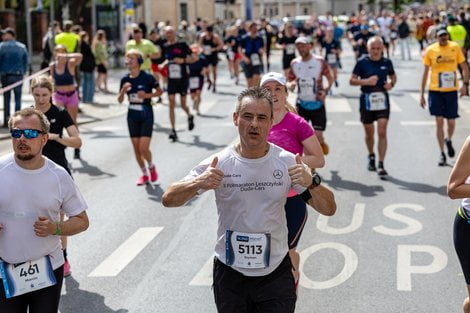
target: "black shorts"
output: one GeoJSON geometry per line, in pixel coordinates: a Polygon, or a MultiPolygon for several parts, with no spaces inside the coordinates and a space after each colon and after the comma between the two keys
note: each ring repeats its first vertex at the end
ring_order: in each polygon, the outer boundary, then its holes
{"type": "Polygon", "coordinates": [[[191,79],[195,79],[197,78],[199,82],[197,88],[191,88],[191,80],[189,85],[190,91],[191,94],[202,90],[204,83],[204,77],[202,76],[193,76],[195,77],[190,77],[190,81],[191,79]]]}
{"type": "Polygon", "coordinates": [[[386,97],[388,105],[387,109],[384,110],[372,111],[367,110],[366,105],[366,99],[365,101],[366,96],[363,92],[360,97],[360,119],[363,124],[370,124],[377,120],[382,118],[389,119],[390,113],[390,105],[389,96],[386,92],[386,97]]]}
{"type": "Polygon", "coordinates": [[[218,313],[295,313],[296,294],[294,278],[292,274],[292,264],[288,253],[279,266],[271,273],[265,276],[253,277],[246,276],[226,265],[216,258],[214,259],[213,276],[213,289],[216,306],[218,313]]]}
{"type": "Polygon", "coordinates": [[[322,131],[326,130],[326,126],[327,122],[326,114],[325,105],[322,105],[320,109],[314,110],[307,110],[303,108],[299,105],[297,103],[296,107],[299,115],[304,118],[308,123],[310,120],[312,125],[315,130],[322,131]]]}
{"type": "Polygon", "coordinates": [[[107,74],[105,73],[107,73],[107,69],[103,64],[99,64],[97,67],[98,74],[99,73],[107,74]]]}
{"type": "Polygon", "coordinates": [[[3,283],[0,289],[0,312],[25,312],[27,307],[29,308],[29,312],[54,313],[58,312],[62,284],[63,282],[63,265],[53,271],[57,283],[52,286],[21,295],[7,299],[4,292],[3,283]]]}
{"type": "Polygon", "coordinates": [[[153,111],[151,107],[147,108],[145,106],[145,109],[141,111],[128,109],[127,121],[129,133],[131,138],[140,137],[151,137],[153,132],[153,126],[154,122],[153,111]]]}
{"type": "Polygon", "coordinates": [[[286,215],[288,230],[288,241],[289,249],[293,249],[297,246],[308,216],[306,204],[300,195],[297,195],[292,197],[288,197],[285,206],[286,215]]]}
{"type": "Polygon", "coordinates": [[[215,66],[217,66],[218,62],[218,54],[216,53],[209,55],[203,55],[205,56],[208,63],[209,64],[215,66]]]}
{"type": "Polygon", "coordinates": [[[187,91],[189,86],[189,78],[184,78],[182,79],[168,79],[167,87],[167,91],[168,95],[179,94],[183,96],[187,95],[187,91]]]}
{"type": "Polygon", "coordinates": [[[291,62],[294,58],[295,60],[295,54],[293,55],[285,55],[282,60],[283,68],[283,70],[285,70],[289,68],[290,68],[291,62]]]}
{"type": "Polygon", "coordinates": [[[262,65],[252,66],[254,65],[248,64],[244,64],[243,66],[243,70],[246,78],[251,78],[255,75],[261,75],[263,67],[262,65]]]}
{"type": "Polygon", "coordinates": [[[433,91],[429,91],[428,101],[430,114],[434,116],[439,116],[443,117],[447,119],[455,119],[459,117],[458,110],[458,92],[456,91],[445,92],[433,91]]]}
{"type": "Polygon", "coordinates": [[[454,221],[453,236],[454,246],[460,262],[465,279],[467,285],[470,285],[470,246],[468,242],[468,238],[470,238],[470,220],[461,216],[457,213],[454,221]]]}

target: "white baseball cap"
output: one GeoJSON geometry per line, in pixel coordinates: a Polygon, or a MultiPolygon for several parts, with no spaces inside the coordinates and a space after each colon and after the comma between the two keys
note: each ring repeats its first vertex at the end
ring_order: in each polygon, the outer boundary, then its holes
{"type": "Polygon", "coordinates": [[[284,86],[286,86],[286,79],[282,74],[275,72],[271,72],[264,74],[261,79],[260,86],[262,86],[266,83],[272,81],[278,82],[280,84],[284,86]]]}
{"type": "Polygon", "coordinates": [[[304,36],[302,36],[298,37],[295,41],[295,44],[299,44],[297,43],[304,44],[311,44],[311,40],[308,38],[304,36]]]}

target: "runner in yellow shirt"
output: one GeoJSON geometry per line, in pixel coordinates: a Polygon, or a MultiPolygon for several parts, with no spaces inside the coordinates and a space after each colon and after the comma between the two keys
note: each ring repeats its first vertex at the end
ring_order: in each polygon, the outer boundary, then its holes
{"type": "Polygon", "coordinates": [[[141,70],[151,73],[150,68],[151,70],[151,63],[150,59],[152,58],[154,59],[160,57],[160,52],[158,47],[154,43],[149,40],[143,38],[142,30],[139,28],[133,29],[133,39],[129,40],[126,44],[126,54],[130,49],[135,49],[141,52],[143,56],[143,63],[141,66],[141,70]]]}
{"type": "Polygon", "coordinates": [[[457,95],[458,87],[458,81],[456,72],[459,65],[463,74],[463,84],[460,89],[461,96],[468,93],[469,77],[468,67],[465,61],[465,58],[458,44],[449,40],[449,34],[445,26],[440,26],[436,33],[438,41],[427,48],[423,57],[424,69],[422,79],[420,104],[424,108],[426,104],[424,92],[430,70],[430,78],[428,103],[430,114],[435,117],[437,129],[436,132],[438,142],[441,153],[438,165],[443,167],[446,163],[446,156],[444,153],[444,143],[446,144],[449,157],[454,157],[455,153],[451,140],[453,134],[455,129],[455,119],[459,117],[458,112],[458,99],[457,95]],[[445,137],[444,130],[444,119],[447,119],[447,137],[445,137]]]}

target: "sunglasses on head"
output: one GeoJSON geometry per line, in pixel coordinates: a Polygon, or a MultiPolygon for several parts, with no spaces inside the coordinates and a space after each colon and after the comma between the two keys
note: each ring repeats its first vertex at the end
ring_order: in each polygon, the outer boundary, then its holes
{"type": "Polygon", "coordinates": [[[33,139],[37,138],[39,134],[43,134],[44,132],[34,129],[12,129],[11,132],[11,137],[18,139],[21,138],[21,135],[25,135],[23,136],[27,139],[33,139]]]}

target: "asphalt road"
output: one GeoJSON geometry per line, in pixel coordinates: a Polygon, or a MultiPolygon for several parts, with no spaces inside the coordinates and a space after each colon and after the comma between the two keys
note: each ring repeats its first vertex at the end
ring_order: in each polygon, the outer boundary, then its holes
{"type": "MultiPolygon", "coordinates": [[[[454,159],[449,160],[450,166],[437,167],[438,151],[433,120],[417,103],[422,67],[415,53],[413,61],[400,61],[399,57],[392,58],[398,75],[398,84],[392,92],[392,112],[389,127],[389,148],[385,164],[389,177],[384,180],[366,169],[367,155],[358,111],[359,89],[347,84],[354,62],[350,51],[346,51],[339,80],[340,85],[327,100],[329,126],[325,134],[330,149],[325,168],[319,170],[325,182],[335,193],[338,208],[335,216],[329,218],[321,217],[312,209],[298,248],[301,253],[302,271],[296,312],[411,313],[436,313],[459,312],[466,293],[465,284],[452,244],[452,225],[458,203],[446,197],[446,183],[454,159]]],[[[84,143],[81,160],[72,160],[72,151],[68,151],[75,179],[89,204],[90,227],[88,231],[69,240],[69,248],[72,276],[65,280],[61,306],[61,313],[156,312],[215,312],[211,287],[211,260],[216,237],[216,210],[212,193],[206,193],[181,208],[164,208],[161,203],[161,196],[170,183],[185,176],[191,168],[201,160],[222,149],[236,140],[237,132],[231,121],[236,99],[243,86],[235,86],[223,69],[217,93],[205,92],[202,106],[203,116],[195,118],[196,128],[188,132],[184,113],[178,108],[177,120],[180,140],[172,144],[168,139],[168,112],[165,104],[155,107],[156,120],[152,149],[160,178],[157,185],[136,188],[135,181],[139,174],[128,135],[125,116],[83,125],[80,130],[84,143]]],[[[470,101],[463,100],[453,144],[458,150],[470,132],[470,101]]],[[[10,151],[10,142],[0,141],[0,154],[10,151]]],[[[272,61],[273,70],[280,70],[280,58],[277,54],[272,61]]]]}

